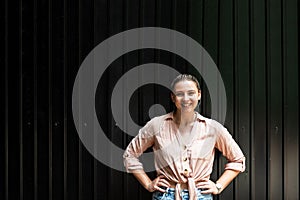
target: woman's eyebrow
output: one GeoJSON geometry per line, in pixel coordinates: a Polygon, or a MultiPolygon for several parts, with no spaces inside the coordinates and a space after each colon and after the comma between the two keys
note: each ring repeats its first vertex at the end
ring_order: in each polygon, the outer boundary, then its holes
{"type": "MultiPolygon", "coordinates": [[[[177,91],[173,91],[176,93],[185,92],[181,90],[177,91]]],[[[196,92],[196,90],[189,90],[186,92],[196,92]]]]}

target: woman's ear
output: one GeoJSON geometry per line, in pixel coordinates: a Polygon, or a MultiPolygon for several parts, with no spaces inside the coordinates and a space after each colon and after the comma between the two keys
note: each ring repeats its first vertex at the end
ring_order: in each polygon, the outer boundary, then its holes
{"type": "Polygon", "coordinates": [[[198,100],[201,100],[201,90],[199,90],[198,95],[198,100]]]}
{"type": "Polygon", "coordinates": [[[173,92],[170,93],[170,94],[172,102],[175,103],[175,96],[173,92]]]}

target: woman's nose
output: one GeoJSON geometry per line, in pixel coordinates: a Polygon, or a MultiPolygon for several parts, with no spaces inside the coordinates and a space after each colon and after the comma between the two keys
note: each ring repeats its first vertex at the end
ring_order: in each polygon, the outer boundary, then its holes
{"type": "Polygon", "coordinates": [[[188,94],[184,94],[183,99],[184,100],[189,100],[189,95],[188,94]]]}

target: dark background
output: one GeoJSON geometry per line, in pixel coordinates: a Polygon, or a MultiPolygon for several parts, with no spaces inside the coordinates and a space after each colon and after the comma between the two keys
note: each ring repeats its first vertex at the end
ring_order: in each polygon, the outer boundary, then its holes
{"type": "MultiPolygon", "coordinates": [[[[1,55],[0,60],[4,70],[1,74],[1,79],[0,164],[0,199],[83,199],[150,199],[151,194],[141,187],[131,175],[111,169],[93,158],[79,140],[72,118],[72,91],[74,80],[81,63],[87,54],[97,45],[114,34],[133,28],[152,26],[174,29],[193,38],[207,50],[217,65],[224,81],[227,94],[227,115],[225,125],[240,145],[247,158],[246,169],[217,199],[299,199],[299,72],[298,68],[299,64],[299,2],[295,0],[128,0],[40,0],[16,1],[6,0],[1,2],[1,55]]],[[[182,72],[194,73],[194,69],[186,61],[171,53],[150,49],[131,52],[118,59],[110,66],[101,79],[97,100],[97,111],[102,117],[101,123],[111,141],[124,149],[131,138],[116,127],[110,111],[110,95],[115,83],[129,69],[148,62],[159,62],[173,67],[182,72]]],[[[149,119],[148,108],[155,103],[161,103],[168,111],[171,107],[166,89],[158,86],[148,85],[140,88],[131,98],[131,112],[134,120],[142,125],[149,119]]],[[[210,117],[210,97],[202,80],[203,96],[200,110],[203,115],[210,117]]],[[[214,167],[213,180],[221,173],[225,160],[218,156],[214,167]]]]}

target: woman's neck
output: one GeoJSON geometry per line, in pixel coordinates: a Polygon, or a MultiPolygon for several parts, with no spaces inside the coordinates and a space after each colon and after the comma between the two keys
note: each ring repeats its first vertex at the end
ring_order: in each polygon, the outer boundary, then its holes
{"type": "Polygon", "coordinates": [[[196,113],[194,112],[186,113],[182,113],[178,110],[176,111],[174,111],[173,116],[176,124],[180,125],[184,125],[185,126],[190,125],[194,122],[196,117],[196,113]]]}

